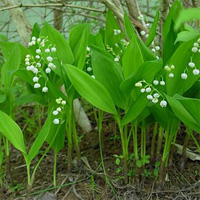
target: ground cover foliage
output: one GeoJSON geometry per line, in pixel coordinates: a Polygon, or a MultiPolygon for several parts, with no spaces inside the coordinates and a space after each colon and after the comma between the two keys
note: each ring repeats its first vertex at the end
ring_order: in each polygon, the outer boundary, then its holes
{"type": "MultiPolygon", "coordinates": [[[[199,16],[199,8],[184,9],[181,2],[177,0],[173,4],[164,22],[161,35],[162,39],[158,41],[157,34],[161,12],[156,12],[153,24],[147,25],[145,30],[138,31],[133,25],[127,13],[123,17],[123,29],[111,10],[107,10],[105,27],[101,27],[98,32],[92,33],[90,23],[82,23],[77,25],[71,30],[67,39],[57,30],[47,23],[41,27],[35,23],[29,43],[25,46],[19,43],[9,41],[4,37],[0,37],[0,45],[3,56],[2,60],[0,86],[0,162],[2,194],[0,199],[49,199],[123,199],[198,199],[200,195],[199,166],[200,154],[200,102],[199,97],[200,55],[200,37],[198,24],[199,16]],[[92,124],[93,130],[89,133],[85,133],[78,127],[74,112],[73,101],[78,98],[81,100],[92,124]],[[43,193],[54,196],[45,197],[43,193]]],[[[139,19],[142,23],[146,20],[144,16],[140,14],[139,19]]]]}

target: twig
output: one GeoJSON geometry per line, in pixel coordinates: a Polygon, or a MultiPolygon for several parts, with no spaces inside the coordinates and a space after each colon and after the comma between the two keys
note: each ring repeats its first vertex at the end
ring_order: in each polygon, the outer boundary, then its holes
{"type": "Polygon", "coordinates": [[[73,5],[62,3],[63,4],[59,3],[55,3],[43,4],[21,4],[23,3],[16,5],[12,6],[8,6],[0,9],[0,11],[2,11],[18,8],[26,8],[41,7],[47,7],[45,8],[50,7],[50,8],[53,7],[63,7],[74,8],[86,10],[95,12],[104,13],[106,12],[104,10],[100,10],[98,9],[85,7],[83,6],[73,5]]]}

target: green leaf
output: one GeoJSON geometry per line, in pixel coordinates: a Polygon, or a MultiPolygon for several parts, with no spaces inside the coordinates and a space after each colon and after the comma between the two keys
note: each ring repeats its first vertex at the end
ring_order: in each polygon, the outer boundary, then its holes
{"type": "Polygon", "coordinates": [[[176,96],[175,97],[171,97],[167,95],[165,95],[174,113],[181,121],[194,130],[200,133],[200,125],[199,120],[200,116],[198,111],[199,111],[200,104],[200,100],[194,99],[187,99],[183,100],[186,101],[183,103],[175,98],[176,96]],[[196,111],[194,110],[198,108],[198,110],[196,111]]]}
{"type": "Polygon", "coordinates": [[[72,51],[68,43],[60,32],[55,29],[46,23],[45,23],[40,33],[40,37],[42,36],[47,37],[48,35],[48,40],[54,45],[55,45],[57,49],[56,53],[58,58],[62,63],[71,64],[74,62],[74,59],[72,51]]]}
{"type": "Polygon", "coordinates": [[[93,70],[96,80],[98,80],[107,89],[111,96],[115,104],[116,105],[121,108],[125,108],[125,97],[123,93],[120,88],[120,85],[122,81],[122,74],[121,70],[118,65],[114,61],[112,56],[104,50],[97,47],[92,46],[91,49],[92,55],[91,57],[93,70]]]}
{"type": "Polygon", "coordinates": [[[142,167],[142,163],[141,160],[137,160],[136,163],[137,167],[140,168],[142,167]]]}
{"type": "Polygon", "coordinates": [[[135,35],[136,34],[132,24],[129,17],[128,16],[127,12],[125,12],[124,15],[124,24],[126,33],[130,41],[132,39],[133,35],[135,35]]]}
{"type": "Polygon", "coordinates": [[[69,38],[69,44],[73,52],[74,57],[75,61],[74,61],[73,65],[78,66],[78,68],[82,69],[85,63],[86,53],[86,48],[88,44],[88,40],[90,32],[90,25],[88,24],[81,24],[76,26],[70,31],[69,38]]]}
{"type": "Polygon", "coordinates": [[[175,30],[177,30],[183,22],[196,20],[200,20],[200,7],[196,7],[198,8],[191,8],[184,10],[181,11],[175,25],[175,30]]]}
{"type": "Polygon", "coordinates": [[[3,103],[6,99],[6,95],[2,94],[0,94],[0,103],[3,103]]]}
{"type": "Polygon", "coordinates": [[[4,85],[5,89],[9,89],[11,86],[13,82],[13,73],[17,71],[18,70],[21,59],[21,56],[20,49],[17,44],[12,51],[12,52],[6,63],[3,65],[1,73],[2,75],[2,84],[4,85]]]}
{"type": "Polygon", "coordinates": [[[197,33],[189,31],[183,31],[179,33],[176,39],[175,43],[179,42],[180,40],[180,42],[187,41],[191,40],[197,37],[198,35],[199,37],[199,33],[197,33]]]}
{"type": "Polygon", "coordinates": [[[120,159],[118,157],[115,161],[116,165],[119,165],[120,163],[120,159]]]}
{"type": "Polygon", "coordinates": [[[35,157],[38,153],[43,144],[47,137],[51,128],[52,121],[51,112],[50,113],[47,118],[41,130],[36,138],[36,139],[31,147],[30,151],[28,153],[28,162],[30,163],[35,157]]]}
{"type": "Polygon", "coordinates": [[[8,115],[1,111],[0,112],[0,132],[11,142],[14,147],[20,151],[25,155],[27,155],[22,132],[20,128],[8,115]]]}
{"type": "Polygon", "coordinates": [[[146,41],[145,42],[146,46],[150,46],[155,37],[156,33],[156,29],[159,21],[159,9],[156,13],[156,15],[154,21],[150,30],[149,35],[146,41]]]}
{"type": "Polygon", "coordinates": [[[136,119],[140,113],[144,110],[149,100],[147,99],[146,95],[142,94],[136,99],[137,100],[133,102],[128,111],[125,115],[122,121],[122,125],[124,125],[136,119]]]}
{"type": "Polygon", "coordinates": [[[124,52],[122,62],[124,74],[124,77],[127,78],[131,73],[135,72],[139,69],[140,65],[144,63],[143,55],[141,51],[141,49],[137,41],[137,40],[136,36],[133,36],[128,46],[124,52]]]}
{"type": "Polygon", "coordinates": [[[84,98],[93,105],[102,110],[113,114],[117,114],[113,101],[110,95],[104,86],[96,80],[91,77],[87,74],[79,69],[73,66],[67,65],[65,65],[65,70],[66,70],[70,80],[75,88],[83,98],[84,98]]]}
{"type": "MultiPolygon", "coordinates": [[[[168,63],[169,65],[173,64],[175,67],[175,69],[173,71],[174,77],[172,78],[171,79],[168,75],[168,73],[166,73],[166,86],[167,94],[171,96],[172,96],[177,93],[178,94],[182,95],[185,92],[198,80],[199,76],[194,76],[192,72],[193,68],[192,70],[189,66],[188,68],[187,75],[188,73],[188,78],[185,80],[181,78],[181,75],[184,71],[188,65],[188,64],[190,61],[190,57],[191,57],[193,53],[192,54],[191,48],[193,47],[193,43],[197,40],[190,40],[192,41],[185,42],[181,44],[177,50],[176,50],[168,63]]],[[[193,59],[193,61],[196,65],[198,69],[200,65],[200,61],[199,56],[200,55],[194,54],[193,59]]]]}

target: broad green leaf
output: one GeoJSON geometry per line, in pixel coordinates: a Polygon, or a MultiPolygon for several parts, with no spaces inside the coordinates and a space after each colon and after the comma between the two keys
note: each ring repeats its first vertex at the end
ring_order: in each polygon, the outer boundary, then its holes
{"type": "Polygon", "coordinates": [[[3,103],[6,99],[6,95],[2,94],[0,94],[0,103],[3,103]]]}
{"type": "Polygon", "coordinates": [[[22,132],[20,128],[8,115],[1,111],[0,112],[0,132],[11,142],[14,147],[20,151],[25,155],[27,155],[26,152],[25,143],[24,145],[24,140],[22,132]]]}
{"type": "Polygon", "coordinates": [[[175,30],[177,30],[183,22],[196,20],[200,20],[200,7],[196,7],[198,8],[191,8],[184,10],[181,11],[176,22],[175,26],[175,30]]]}
{"type": "Polygon", "coordinates": [[[135,87],[135,83],[144,79],[145,80],[150,83],[152,82],[157,73],[161,70],[162,64],[163,63],[159,60],[153,60],[155,61],[151,61],[145,62],[141,65],[137,71],[132,73],[129,77],[122,82],[120,86],[121,90],[125,93],[123,94],[129,95],[129,94],[135,87]]]}
{"type": "Polygon", "coordinates": [[[71,64],[74,62],[74,59],[72,51],[68,43],[62,34],[58,31],[46,23],[45,23],[42,29],[41,28],[40,36],[48,37],[48,39],[52,44],[56,46],[57,50],[56,52],[57,56],[62,63],[71,64]]]}
{"type": "Polygon", "coordinates": [[[78,68],[82,69],[85,63],[86,53],[86,48],[88,44],[88,40],[90,32],[90,28],[89,24],[81,24],[76,26],[70,31],[69,38],[69,44],[73,52],[74,57],[75,61],[74,61],[73,65],[78,66],[78,68]]]}
{"type": "Polygon", "coordinates": [[[103,36],[99,33],[95,35],[91,34],[90,33],[89,40],[89,41],[91,44],[101,48],[104,49],[104,45],[102,37],[103,36]]]}
{"type": "Polygon", "coordinates": [[[113,14],[110,10],[108,10],[106,20],[105,36],[104,41],[105,45],[109,45],[108,46],[113,48],[114,52],[118,53],[120,52],[119,47],[118,49],[115,45],[116,43],[120,43],[122,41],[120,40],[124,38],[124,34],[123,36],[122,31],[120,34],[114,35],[114,29],[119,30],[121,30],[118,23],[117,22],[114,15],[113,14]]]}
{"type": "Polygon", "coordinates": [[[156,33],[156,29],[158,24],[159,18],[159,11],[157,11],[156,14],[154,21],[150,30],[149,35],[146,41],[145,42],[146,46],[150,46],[155,37],[156,33]]]}
{"type": "Polygon", "coordinates": [[[126,33],[130,41],[132,38],[132,36],[136,34],[132,24],[129,17],[128,16],[128,15],[125,11],[124,16],[124,24],[126,33]]]}
{"type": "Polygon", "coordinates": [[[145,108],[146,107],[149,100],[147,98],[145,94],[141,94],[137,99],[137,100],[133,102],[128,111],[125,115],[122,121],[122,125],[124,125],[136,119],[138,116],[145,108]]]}
{"type": "MultiPolygon", "coordinates": [[[[198,81],[199,76],[196,76],[192,74],[193,69],[189,67],[188,66],[189,61],[190,63],[190,58],[193,54],[191,50],[193,46],[193,43],[197,40],[193,40],[186,42],[182,43],[179,47],[175,52],[171,58],[168,65],[173,64],[175,67],[174,71],[173,69],[174,77],[172,78],[171,79],[168,75],[168,73],[166,73],[166,84],[167,94],[171,96],[172,96],[177,93],[182,95],[185,92],[194,84],[197,79],[198,81]],[[181,75],[185,70],[187,66],[187,70],[188,77],[186,80],[181,78],[181,75]]],[[[200,63],[199,55],[198,54],[194,54],[193,59],[193,61],[199,69],[200,63]]]]}
{"type": "Polygon", "coordinates": [[[91,77],[87,74],[79,69],[73,66],[68,65],[64,65],[66,66],[65,69],[66,70],[70,80],[75,88],[83,98],[84,98],[93,105],[102,110],[113,114],[117,114],[113,101],[110,95],[104,86],[96,80],[91,77]]]}
{"type": "Polygon", "coordinates": [[[7,90],[11,87],[13,80],[13,73],[17,71],[18,70],[21,59],[21,56],[20,49],[17,44],[12,51],[12,52],[6,63],[3,65],[1,73],[2,77],[2,83],[7,90]]]}
{"type": "Polygon", "coordinates": [[[180,42],[192,40],[193,39],[200,35],[199,33],[197,33],[189,31],[183,31],[179,33],[175,42],[175,43],[180,41],[180,42]]]}
{"type": "Polygon", "coordinates": [[[136,72],[139,68],[141,64],[143,64],[144,61],[142,53],[139,45],[135,36],[133,36],[128,46],[124,52],[122,62],[124,74],[124,77],[127,78],[131,73],[136,72]]]}
{"type": "Polygon", "coordinates": [[[37,136],[32,146],[31,147],[30,151],[28,153],[28,162],[31,163],[31,162],[35,157],[38,153],[43,144],[47,137],[51,128],[52,121],[51,112],[50,112],[41,130],[37,136]]]}
{"type": "Polygon", "coordinates": [[[189,99],[188,101],[187,98],[183,104],[182,101],[177,100],[175,97],[171,97],[167,95],[166,96],[167,100],[169,103],[174,113],[181,121],[192,129],[200,133],[200,125],[199,120],[196,119],[199,118],[199,113],[197,112],[192,113],[195,109],[199,108],[200,104],[200,100],[193,100],[189,99]]]}
{"type": "Polygon", "coordinates": [[[122,74],[121,70],[119,66],[114,60],[112,56],[104,50],[94,46],[91,47],[92,57],[91,55],[93,71],[96,78],[99,82],[103,84],[110,94],[114,102],[118,107],[123,108],[125,107],[125,97],[120,88],[120,85],[122,81],[122,74]]]}

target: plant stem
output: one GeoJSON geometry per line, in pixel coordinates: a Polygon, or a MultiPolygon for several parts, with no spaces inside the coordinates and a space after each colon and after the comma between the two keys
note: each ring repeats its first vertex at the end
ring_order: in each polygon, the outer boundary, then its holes
{"type": "Polygon", "coordinates": [[[188,126],[188,130],[186,134],[183,146],[182,152],[181,167],[182,171],[185,167],[187,159],[186,154],[186,150],[189,143],[191,133],[190,135],[191,131],[192,132],[190,128],[188,126]]]}
{"type": "Polygon", "coordinates": [[[56,185],[56,178],[57,164],[57,152],[54,151],[54,162],[53,175],[53,182],[55,188],[56,185]]]}
{"type": "Polygon", "coordinates": [[[155,148],[155,143],[157,132],[158,123],[156,122],[154,126],[153,134],[152,138],[151,147],[151,163],[153,164],[155,160],[154,156],[155,148]]]}
{"type": "Polygon", "coordinates": [[[156,157],[157,162],[159,159],[160,161],[160,153],[162,145],[163,133],[163,129],[160,125],[159,129],[158,138],[157,146],[156,157]]]}

